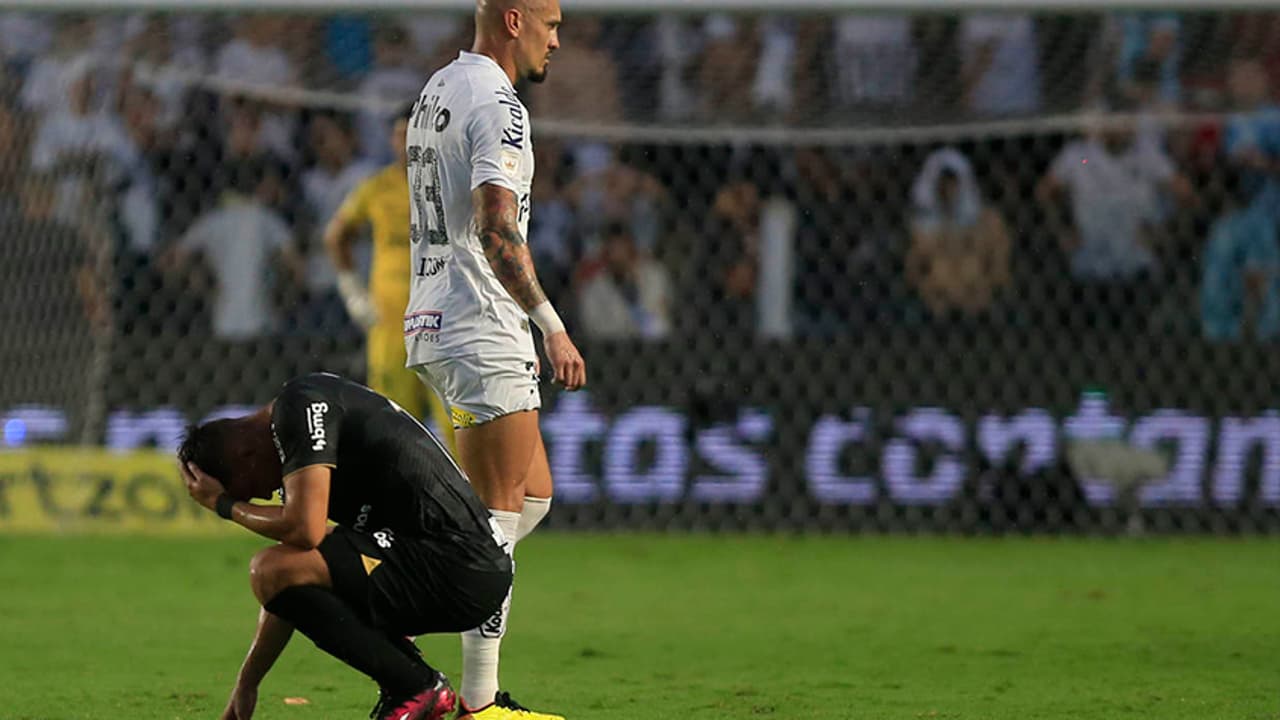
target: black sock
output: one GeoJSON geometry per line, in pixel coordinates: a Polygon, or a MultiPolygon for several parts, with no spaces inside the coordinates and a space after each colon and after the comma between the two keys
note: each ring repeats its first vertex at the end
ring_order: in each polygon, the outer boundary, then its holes
{"type": "Polygon", "coordinates": [[[266,604],[265,609],[291,623],[321,649],[375,680],[381,687],[396,695],[405,696],[414,694],[434,683],[435,671],[423,661],[413,661],[385,636],[365,623],[336,595],[328,589],[317,585],[288,587],[266,604]]]}
{"type": "Polygon", "coordinates": [[[393,634],[386,635],[389,642],[416,664],[421,664],[425,666],[426,662],[421,651],[415,643],[406,636],[393,634]]]}

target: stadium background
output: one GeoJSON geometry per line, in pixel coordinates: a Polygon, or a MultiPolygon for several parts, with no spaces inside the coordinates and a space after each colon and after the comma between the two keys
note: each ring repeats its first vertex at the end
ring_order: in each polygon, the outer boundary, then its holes
{"type": "MultiPolygon", "coordinates": [[[[1280,198],[1275,171],[1280,159],[1280,12],[1017,9],[1006,12],[751,12],[727,3],[730,11],[572,12],[547,85],[528,88],[539,163],[530,238],[540,275],[589,361],[589,390],[570,397],[545,386],[544,429],[558,486],[553,528],[1246,532],[1275,530],[1280,512],[1280,428],[1272,360],[1280,326],[1280,198]],[[931,157],[949,148],[957,175],[972,178],[974,216],[941,251],[926,239],[944,221],[916,185],[931,157]],[[1083,258],[1063,243],[1093,232],[1112,248],[1083,258]],[[1129,135],[1125,151],[1077,140],[1129,135]],[[1053,200],[1042,189],[1050,173],[1069,186],[1053,200]]],[[[120,12],[0,12],[0,222],[4,222],[0,405],[6,502],[0,504],[0,528],[171,523],[189,510],[162,460],[188,422],[264,402],[290,375],[321,369],[362,377],[361,333],[346,319],[317,238],[343,189],[389,158],[380,129],[391,107],[415,96],[425,76],[470,42],[467,14],[454,12],[120,12]],[[216,215],[235,239],[199,248],[190,228],[216,215]],[[90,473],[59,448],[100,448],[90,473]]]]}

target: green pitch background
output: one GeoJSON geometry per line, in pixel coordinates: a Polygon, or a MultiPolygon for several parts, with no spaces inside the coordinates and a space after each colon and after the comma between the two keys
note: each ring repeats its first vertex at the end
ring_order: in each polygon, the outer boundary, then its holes
{"type": "MultiPolygon", "coordinates": [[[[504,646],[504,684],[524,703],[582,719],[741,718],[1189,719],[1280,720],[1280,543],[1276,540],[1114,540],[586,535],[542,533],[521,544],[512,629],[504,646]]],[[[262,543],[254,539],[180,540],[131,537],[0,537],[0,718],[50,720],[215,718],[220,711],[254,627],[256,609],[247,585],[247,559],[262,543]]],[[[373,702],[372,684],[297,637],[261,690],[258,717],[268,720],[363,719],[373,702]],[[287,695],[309,698],[307,706],[285,706],[287,695]]],[[[459,668],[457,637],[423,639],[429,659],[453,675],[459,668]]]]}

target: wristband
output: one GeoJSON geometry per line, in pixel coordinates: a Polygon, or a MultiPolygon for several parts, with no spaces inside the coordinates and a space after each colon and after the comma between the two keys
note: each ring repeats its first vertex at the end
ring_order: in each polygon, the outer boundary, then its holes
{"type": "Polygon", "coordinates": [[[529,317],[540,329],[544,338],[548,337],[556,333],[565,331],[565,327],[559,316],[550,301],[545,301],[528,312],[529,317]]]}
{"type": "Polygon", "coordinates": [[[216,499],[215,510],[216,514],[222,518],[228,520],[233,520],[232,511],[236,500],[232,498],[229,494],[223,493],[216,499]]]}

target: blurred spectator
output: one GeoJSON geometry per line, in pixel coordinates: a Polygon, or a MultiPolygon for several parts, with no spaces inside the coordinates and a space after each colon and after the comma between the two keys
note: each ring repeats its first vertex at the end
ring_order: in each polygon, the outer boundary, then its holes
{"type": "Polygon", "coordinates": [[[1244,191],[1248,200],[1267,210],[1275,223],[1280,221],[1280,108],[1272,99],[1267,76],[1260,62],[1252,58],[1240,58],[1231,63],[1228,82],[1232,106],[1235,111],[1228,120],[1224,135],[1224,150],[1229,163],[1243,172],[1244,191]]]}
{"type": "MultiPolygon", "coordinates": [[[[55,15],[57,26],[51,51],[36,57],[28,71],[21,93],[21,100],[24,109],[36,115],[64,108],[68,101],[70,85],[78,81],[85,72],[95,68],[92,46],[94,23],[91,16],[76,14],[55,15]]],[[[88,101],[96,108],[99,104],[98,99],[91,96],[88,101]]]]}
{"type": "Polygon", "coordinates": [[[425,77],[456,57],[459,50],[470,47],[472,28],[471,18],[462,14],[451,12],[416,12],[394,15],[392,21],[396,22],[406,30],[409,36],[409,45],[417,55],[428,60],[438,57],[448,59],[438,64],[428,63],[423,79],[425,83],[425,77]]]}
{"type": "Polygon", "coordinates": [[[126,128],[133,151],[129,156],[129,163],[122,168],[118,215],[124,230],[128,246],[136,252],[148,254],[158,245],[161,226],[162,201],[170,199],[161,192],[160,176],[172,162],[170,139],[162,128],[160,102],[150,90],[139,86],[130,86],[125,90],[122,107],[126,128]]]}
{"type": "MultiPolygon", "coordinates": [[[[269,15],[249,15],[237,20],[234,37],[217,52],[214,68],[215,78],[236,88],[247,86],[269,90],[298,87],[298,71],[284,46],[283,37],[289,33],[281,26],[282,18],[269,15]]],[[[279,157],[290,159],[296,154],[292,136],[296,124],[290,114],[290,108],[257,99],[251,102],[265,105],[255,142],[259,149],[268,150],[279,157]]],[[[235,99],[236,92],[226,94],[227,101],[235,102],[250,102],[235,99]]]]}
{"type": "Polygon", "coordinates": [[[393,123],[396,106],[417,99],[427,76],[416,67],[407,31],[399,24],[387,23],[378,26],[374,34],[374,65],[360,82],[357,91],[364,109],[358,117],[360,155],[378,165],[387,164],[393,159],[386,138],[393,123]]]}
{"type": "MultiPolygon", "coordinates": [[[[219,103],[221,107],[217,152],[203,177],[208,179],[213,197],[218,197],[228,181],[237,177],[242,171],[252,173],[263,167],[284,168],[286,182],[283,191],[275,195],[276,200],[273,208],[291,221],[298,220],[305,215],[296,181],[297,175],[284,157],[261,145],[262,128],[268,117],[263,105],[250,101],[232,98],[219,103]]],[[[193,158],[198,161],[205,160],[202,153],[193,158]]],[[[198,146],[194,150],[198,153],[203,149],[198,146]]]]}
{"type": "Polygon", "coordinates": [[[533,182],[531,206],[536,210],[530,214],[528,244],[534,258],[540,280],[549,297],[561,297],[567,292],[574,265],[581,253],[578,244],[576,217],[566,189],[571,179],[572,165],[562,143],[554,138],[539,141],[534,147],[535,165],[538,169],[533,182]]]}
{"type": "Polygon", "coordinates": [[[1249,336],[1257,340],[1273,341],[1280,337],[1280,241],[1273,213],[1266,212],[1257,202],[1251,203],[1239,173],[1229,173],[1226,194],[1229,209],[1212,226],[1204,252],[1200,294],[1201,318],[1204,338],[1219,342],[1238,342],[1249,336]]]}
{"type": "MultiPolygon", "coordinates": [[[[118,185],[113,189],[114,211],[110,226],[120,238],[113,249],[113,308],[120,341],[140,343],[136,347],[153,348],[150,339],[179,313],[187,312],[178,322],[184,323],[191,317],[190,308],[202,301],[188,288],[166,287],[165,276],[157,263],[163,250],[194,218],[194,211],[178,196],[178,189],[201,171],[188,154],[176,149],[173,132],[163,126],[162,103],[150,89],[136,84],[126,84],[123,89],[121,110],[123,123],[134,150],[130,163],[123,167],[118,185]],[[174,314],[155,312],[160,307],[170,308],[174,314]]],[[[126,353],[125,345],[116,344],[115,349],[126,353]]]]}
{"type": "Polygon", "coordinates": [[[751,17],[717,14],[708,17],[703,24],[704,45],[696,70],[699,113],[707,122],[720,123],[740,121],[750,116],[752,108],[752,80],[757,70],[761,45],[756,24],[751,17]]]}
{"type": "Polygon", "coordinates": [[[314,225],[323,227],[355,186],[379,169],[378,165],[357,156],[353,125],[350,116],[339,112],[318,112],[312,116],[309,126],[309,148],[314,158],[314,165],[302,174],[302,184],[305,203],[314,225]]]}
{"type": "Polygon", "coordinates": [[[263,117],[262,106],[254,102],[237,99],[232,99],[223,104],[219,118],[220,122],[219,132],[223,156],[221,159],[224,164],[232,164],[264,154],[258,143],[263,117]]]}
{"type": "Polygon", "coordinates": [[[953,313],[971,317],[991,309],[998,292],[1010,284],[1010,239],[1003,219],[982,201],[971,162],[956,149],[946,148],[935,152],[928,157],[912,188],[911,246],[906,262],[906,278],[935,317],[946,318],[953,313]]]}
{"type": "Polygon", "coordinates": [[[167,34],[172,55],[177,63],[183,66],[198,67],[202,68],[208,66],[210,46],[207,39],[211,32],[211,26],[215,21],[210,15],[203,13],[183,13],[181,14],[161,14],[167,21],[167,34]]]}
{"type": "Polygon", "coordinates": [[[48,111],[38,128],[31,152],[31,169],[58,177],[57,209],[61,217],[70,220],[96,208],[106,190],[119,182],[126,167],[135,161],[136,151],[118,118],[108,111],[94,108],[95,73],[89,56],[83,56],[64,68],[66,102],[48,111]]]}
{"type": "Polygon", "coordinates": [[[279,202],[282,185],[279,170],[266,163],[239,165],[232,179],[232,190],[224,195],[219,206],[205,214],[178,240],[164,263],[171,272],[182,269],[190,270],[192,261],[199,255],[209,266],[214,280],[212,319],[214,336],[225,339],[242,340],[265,335],[278,328],[279,321],[272,293],[279,290],[272,278],[296,277],[301,274],[298,257],[292,247],[292,234],[287,224],[271,207],[279,202]]]}
{"type": "Polygon", "coordinates": [[[1181,98],[1180,64],[1181,60],[1181,21],[1175,13],[1134,12],[1120,15],[1115,21],[1115,30],[1119,35],[1119,44],[1116,73],[1116,79],[1122,91],[1133,79],[1135,69],[1145,62],[1154,64],[1159,70],[1159,97],[1164,103],[1177,104],[1181,98]]]}
{"type": "Polygon", "coordinates": [[[1065,14],[1035,13],[1035,30],[1041,81],[1041,112],[1077,111],[1082,105],[1098,102],[1103,88],[1115,75],[1114,45],[1108,45],[1104,29],[1107,25],[1107,17],[1101,13],[1079,13],[1065,14]]]}
{"type": "Polygon", "coordinates": [[[1230,27],[1230,49],[1238,55],[1245,57],[1257,57],[1264,67],[1271,87],[1275,88],[1280,87],[1280,13],[1273,10],[1261,12],[1244,12],[1232,13],[1229,19],[1230,27]]]}
{"type": "MultiPolygon", "coordinates": [[[[309,146],[316,163],[302,174],[303,198],[307,215],[304,253],[310,317],[306,322],[321,330],[332,323],[340,323],[345,314],[336,286],[336,273],[324,247],[323,231],[344,200],[360,182],[378,171],[379,165],[356,157],[355,139],[350,115],[324,112],[313,115],[309,127],[309,146]]],[[[367,257],[363,267],[368,268],[367,257]]]]}
{"type": "Polygon", "coordinates": [[[145,27],[144,15],[134,13],[94,13],[88,49],[81,55],[93,58],[96,89],[95,103],[101,107],[118,113],[131,59],[130,51],[133,41],[145,27]]]}
{"type": "Polygon", "coordinates": [[[831,109],[833,79],[830,72],[822,71],[832,66],[832,33],[829,19],[818,16],[796,16],[795,21],[794,37],[795,49],[790,62],[791,70],[789,79],[792,84],[790,111],[784,121],[791,124],[814,124],[826,118],[831,109]]]}
{"type": "Polygon", "coordinates": [[[1166,214],[1164,201],[1170,192],[1180,200],[1190,200],[1190,187],[1165,153],[1136,145],[1132,127],[1098,119],[1099,125],[1084,138],[1066,144],[1036,188],[1037,199],[1046,206],[1052,229],[1060,232],[1061,244],[1069,256],[1071,277],[1076,281],[1080,301],[1071,309],[1086,315],[1085,324],[1093,324],[1110,319],[1139,322],[1156,296],[1154,277],[1157,261],[1158,244],[1166,214]],[[1058,228],[1055,199],[1064,192],[1070,201],[1072,228],[1058,228]]]}
{"type": "Polygon", "coordinates": [[[366,73],[370,70],[373,60],[373,39],[370,21],[366,17],[344,14],[327,17],[323,25],[325,57],[337,75],[339,81],[352,79],[366,73]]]}
{"type": "Polygon", "coordinates": [[[720,187],[714,196],[706,237],[715,239],[708,247],[709,257],[699,259],[696,264],[700,270],[697,274],[700,285],[710,292],[712,305],[701,309],[710,313],[704,320],[704,327],[713,327],[723,334],[751,338],[755,314],[755,297],[757,293],[762,201],[758,187],[746,178],[735,178],[720,187]]]}
{"type": "Polygon", "coordinates": [[[883,177],[876,176],[876,169],[885,166],[857,151],[840,151],[830,148],[806,147],[796,150],[794,161],[796,174],[795,205],[797,209],[795,294],[798,329],[804,334],[839,335],[864,328],[879,321],[892,322],[890,288],[897,273],[891,258],[891,248],[898,244],[901,229],[893,226],[900,210],[887,201],[883,177]]]}
{"type": "Polygon", "coordinates": [[[592,123],[619,123],[623,117],[617,68],[612,56],[597,46],[601,29],[600,20],[588,16],[578,19],[559,30],[561,46],[552,56],[547,76],[543,82],[533,84],[529,92],[536,117],[573,121],[588,121],[592,123]]]}
{"type": "Polygon", "coordinates": [[[961,81],[966,106],[972,112],[984,115],[1003,115],[1035,112],[1040,106],[1039,56],[1033,19],[1029,14],[997,14],[975,13],[966,15],[961,23],[960,38],[962,60],[961,81]]]}
{"type": "Polygon", "coordinates": [[[601,17],[601,33],[597,46],[608,53],[614,62],[622,88],[620,95],[624,116],[630,122],[655,122],[659,111],[664,58],[662,49],[657,45],[660,41],[659,28],[662,15],[653,13],[645,17],[628,17],[614,14],[601,17]]]}
{"type": "Polygon", "coordinates": [[[0,363],[6,370],[6,387],[21,388],[22,398],[0,398],[4,401],[45,402],[73,409],[83,405],[85,369],[91,345],[88,339],[105,330],[110,320],[110,307],[103,280],[107,245],[100,235],[91,235],[83,224],[64,223],[56,214],[56,179],[35,173],[24,176],[15,204],[5,204],[0,210],[5,241],[0,243],[0,327],[4,327],[6,342],[0,344],[0,363]]]}
{"type": "Polygon", "coordinates": [[[340,82],[326,52],[325,42],[327,38],[325,31],[326,16],[312,12],[290,12],[264,16],[271,21],[269,35],[272,44],[282,49],[296,72],[296,83],[304,88],[333,87],[340,82]]]}
{"type": "Polygon", "coordinates": [[[132,85],[146,89],[159,103],[157,121],[162,128],[173,128],[182,118],[189,89],[192,81],[190,76],[205,73],[206,56],[198,44],[190,45],[175,44],[175,39],[181,40],[180,25],[172,18],[157,13],[136,19],[136,29],[126,48],[129,63],[126,67],[125,87],[132,85]]]}
{"type": "Polygon", "coordinates": [[[795,17],[772,15],[761,18],[758,28],[760,39],[760,52],[752,88],[752,98],[754,114],[760,121],[767,122],[773,119],[785,119],[793,108],[795,99],[797,68],[796,63],[798,51],[798,25],[795,17]]]}
{"type": "Polygon", "coordinates": [[[665,337],[670,331],[671,283],[666,269],[658,262],[640,251],[626,224],[622,222],[609,222],[603,230],[604,239],[597,258],[587,260],[580,278],[581,285],[578,294],[579,315],[585,334],[600,339],[644,338],[655,339],[665,337]]]}
{"type": "Polygon", "coordinates": [[[1113,101],[1116,110],[1123,112],[1132,112],[1136,114],[1135,141],[1141,152],[1160,152],[1166,149],[1166,126],[1162,117],[1166,112],[1176,109],[1163,102],[1160,95],[1158,68],[1154,62],[1142,61],[1135,66],[1130,81],[1113,101]]]}
{"type": "Polygon", "coordinates": [[[912,33],[912,18],[905,14],[879,15],[858,13],[841,16],[835,21],[833,61],[834,98],[838,107],[847,110],[883,110],[910,104],[915,98],[915,78],[918,56],[912,33]]]}
{"type": "Polygon", "coordinates": [[[661,215],[665,198],[665,190],[657,179],[620,161],[614,147],[601,143],[585,143],[570,149],[574,159],[575,178],[565,190],[573,206],[578,227],[586,236],[594,235],[607,219],[615,219],[626,223],[643,252],[653,252],[661,231],[661,215]]]}
{"type": "Polygon", "coordinates": [[[20,110],[10,105],[0,104],[0,158],[6,158],[0,165],[0,203],[5,203],[15,197],[27,173],[28,162],[23,152],[28,145],[28,124],[20,110]]]}
{"type": "Polygon", "coordinates": [[[218,50],[215,60],[214,74],[220,79],[240,83],[271,87],[296,86],[298,74],[290,57],[280,42],[279,18],[267,15],[246,15],[236,20],[234,36],[218,50]]]}
{"type": "Polygon", "coordinates": [[[0,12],[0,57],[6,62],[12,63],[24,68],[34,59],[45,54],[52,45],[54,37],[53,27],[55,18],[44,13],[13,11],[0,12]]]}
{"type": "Polygon", "coordinates": [[[654,25],[655,49],[655,59],[658,64],[657,113],[659,119],[670,121],[680,121],[690,119],[697,110],[696,92],[691,81],[692,70],[701,49],[701,36],[690,18],[683,15],[664,13],[657,18],[654,25]]]}
{"type": "Polygon", "coordinates": [[[759,55],[751,88],[752,122],[759,124],[796,122],[811,123],[825,112],[826,78],[811,70],[825,65],[829,55],[829,32],[825,26],[810,19],[790,14],[766,15],[758,21],[759,55]]]}

